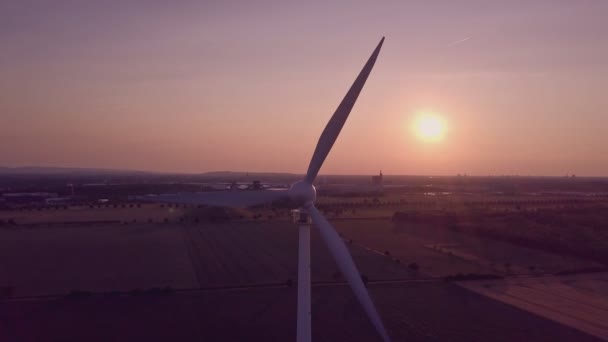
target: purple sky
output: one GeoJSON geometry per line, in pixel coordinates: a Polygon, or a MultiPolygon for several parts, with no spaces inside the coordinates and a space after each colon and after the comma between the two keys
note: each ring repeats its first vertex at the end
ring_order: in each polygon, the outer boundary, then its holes
{"type": "Polygon", "coordinates": [[[403,1],[329,2],[174,1],[4,1],[0,4],[0,166],[45,165],[197,172],[219,170],[304,172],[321,130],[380,38],[386,35],[386,42],[370,78],[321,173],[375,173],[381,168],[386,174],[435,174],[608,175],[608,1],[403,1]],[[422,111],[433,111],[446,119],[448,130],[441,142],[429,143],[416,138],[410,128],[413,118],[422,111]]]}

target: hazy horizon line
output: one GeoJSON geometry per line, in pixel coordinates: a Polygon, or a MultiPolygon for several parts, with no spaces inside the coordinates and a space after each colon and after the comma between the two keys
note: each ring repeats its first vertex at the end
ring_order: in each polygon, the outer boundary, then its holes
{"type": "MultiPolygon", "coordinates": [[[[166,171],[120,168],[98,167],[74,166],[58,166],[36,165],[8,166],[0,165],[0,170],[13,170],[17,171],[20,169],[47,169],[59,172],[63,170],[67,172],[71,171],[124,173],[143,173],[154,174],[177,175],[201,175],[219,173],[252,174],[272,174],[281,175],[304,176],[305,172],[298,173],[296,172],[270,171],[251,171],[229,170],[191,171],[166,171]]],[[[465,172],[453,174],[402,174],[386,173],[382,172],[383,176],[394,177],[392,176],[419,177],[456,177],[460,176],[465,177],[527,177],[550,178],[565,178],[573,176],[577,178],[608,178],[608,175],[586,175],[568,174],[558,175],[536,174],[489,174],[469,173],[465,172]]],[[[319,177],[328,176],[367,176],[376,175],[379,173],[320,173],[319,177]]],[[[43,170],[37,173],[44,173],[43,170]]]]}

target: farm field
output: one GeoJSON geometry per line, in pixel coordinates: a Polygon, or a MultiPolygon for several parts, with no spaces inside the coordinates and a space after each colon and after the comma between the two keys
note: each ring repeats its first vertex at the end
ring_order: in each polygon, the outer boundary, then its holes
{"type": "Polygon", "coordinates": [[[561,323],[578,329],[608,341],[608,272],[597,273],[583,274],[572,276],[533,278],[523,278],[495,281],[483,281],[461,282],[459,285],[478,293],[561,323]]]}
{"type": "MultiPolygon", "coordinates": [[[[149,224],[145,223],[124,225],[111,223],[71,225],[40,225],[0,230],[0,258],[4,260],[0,269],[0,287],[11,288],[11,296],[28,296],[67,293],[71,291],[125,291],[158,287],[186,288],[238,286],[269,283],[284,284],[290,279],[295,283],[297,279],[297,228],[289,221],[243,221],[234,223],[175,224],[149,224]]],[[[360,269],[371,281],[378,280],[416,278],[417,274],[404,266],[353,244],[351,252],[360,269]]],[[[317,232],[312,230],[312,281],[334,282],[343,280],[317,232]]]]}
{"type": "Polygon", "coordinates": [[[138,206],[132,204],[128,205],[124,204],[115,206],[111,205],[71,206],[66,208],[62,207],[33,208],[29,208],[21,210],[8,210],[0,211],[0,220],[6,221],[11,220],[18,224],[33,225],[38,224],[45,225],[59,223],[114,222],[147,222],[151,220],[154,222],[161,222],[165,219],[171,220],[175,220],[183,215],[183,208],[177,208],[161,207],[156,204],[142,204],[138,206]]]}
{"type": "Polygon", "coordinates": [[[82,224],[78,225],[55,225],[5,229],[0,229],[0,259],[3,260],[0,266],[0,287],[12,288],[12,296],[25,296],[68,293],[73,290],[84,291],[101,291],[128,290],[140,288],[170,286],[177,288],[190,288],[196,286],[196,280],[185,248],[181,231],[177,228],[160,225],[82,224]]]}
{"type": "MultiPolygon", "coordinates": [[[[122,339],[121,331],[127,331],[124,340],[244,340],[243,329],[263,340],[291,340],[295,334],[295,285],[297,278],[297,230],[285,209],[257,208],[240,217],[204,216],[214,212],[193,208],[145,204],[128,206],[84,206],[59,209],[1,211],[0,264],[0,321],[12,322],[15,326],[2,331],[10,338],[37,340],[37,332],[68,340],[90,339],[89,332],[112,326],[99,340],[122,339]],[[63,321],[42,322],[45,315],[61,317],[88,329],[70,331],[63,321]],[[23,317],[32,318],[33,325],[44,329],[32,331],[23,317]],[[137,316],[132,329],[128,327],[130,314],[137,316]],[[146,290],[168,288],[167,294],[146,290]],[[154,322],[168,324],[164,329],[154,322]]],[[[584,272],[606,268],[602,262],[570,253],[559,253],[476,232],[490,229],[508,234],[527,232],[505,222],[495,226],[495,217],[508,216],[536,221],[530,228],[545,234],[555,222],[543,221],[548,212],[522,207],[516,201],[497,208],[473,208],[457,203],[445,207],[439,202],[383,204],[362,204],[353,211],[345,208],[351,202],[331,202],[322,209],[344,238],[356,264],[369,283],[372,294],[395,340],[514,340],[537,336],[536,340],[595,340],[591,336],[606,338],[606,277],[584,272]],[[505,278],[500,280],[444,282],[443,278],[462,275],[491,275],[505,278]],[[450,225],[450,214],[475,221],[477,231],[469,229],[466,220],[457,219],[457,229],[450,225]],[[418,214],[408,221],[392,218],[396,210],[418,214]],[[484,324],[473,328],[462,316],[467,315],[484,324]]],[[[342,279],[315,228],[311,231],[314,326],[317,340],[375,340],[375,334],[342,279]]],[[[579,229],[585,244],[606,232],[599,224],[605,212],[594,209],[595,204],[559,209],[551,202],[545,210],[561,210],[559,237],[579,229]],[[581,215],[592,210],[596,215],[581,215]]],[[[592,246],[601,251],[601,240],[592,246]]]]}
{"type": "MultiPolygon", "coordinates": [[[[241,341],[245,340],[292,341],[295,337],[296,289],[287,287],[269,287],[222,291],[209,291],[181,292],[163,295],[101,296],[73,299],[54,298],[41,300],[17,300],[0,302],[0,339],[26,341],[50,340],[55,341],[131,341],[135,340],[156,341],[178,340],[217,341],[241,341]]],[[[424,283],[390,284],[377,284],[368,286],[390,334],[394,341],[507,341],[522,340],[545,341],[600,341],[598,339],[573,329],[439,280],[424,283]]],[[[312,288],[312,311],[313,341],[379,341],[373,329],[350,291],[343,285],[317,285],[312,288]]]]}
{"type": "Polygon", "coordinates": [[[497,280],[463,281],[456,284],[478,293],[541,316],[586,332],[603,339],[608,339],[608,280],[606,272],[589,273],[585,270],[601,270],[606,268],[601,264],[589,260],[528,248],[502,241],[480,237],[431,225],[414,224],[384,220],[370,220],[364,223],[359,220],[335,220],[336,225],[342,234],[363,245],[367,244],[372,249],[390,251],[391,256],[407,260],[417,260],[421,273],[442,277],[468,273],[479,274],[493,274],[505,277],[497,280]],[[552,276],[554,275],[575,273],[571,275],[552,276]]]}
{"type": "Polygon", "coordinates": [[[417,223],[394,222],[386,219],[366,220],[346,219],[333,221],[337,228],[346,238],[372,249],[383,252],[388,251],[393,258],[399,258],[403,264],[416,263],[422,273],[438,277],[443,277],[460,273],[489,273],[501,275],[535,275],[600,266],[597,262],[541,251],[491,239],[477,237],[443,228],[417,223]]]}
{"type": "MultiPolygon", "coordinates": [[[[263,221],[259,222],[243,222],[184,226],[184,232],[190,255],[201,287],[265,283],[270,282],[284,282],[290,279],[295,282],[297,278],[297,227],[289,221],[263,221]]],[[[387,258],[355,245],[350,245],[350,251],[362,274],[368,277],[370,281],[379,280],[416,278],[417,274],[401,264],[393,262],[387,258]]],[[[317,232],[314,228],[311,232],[311,273],[313,282],[322,282],[343,281],[333,260],[317,232]]]]}

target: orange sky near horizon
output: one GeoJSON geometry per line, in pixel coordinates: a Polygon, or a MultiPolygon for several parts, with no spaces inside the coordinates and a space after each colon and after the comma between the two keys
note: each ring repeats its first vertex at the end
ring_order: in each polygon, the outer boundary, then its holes
{"type": "Polygon", "coordinates": [[[64,1],[34,3],[13,1],[0,4],[0,137],[0,166],[30,165],[129,169],[178,172],[200,172],[222,170],[261,172],[305,172],[321,131],[382,35],[387,39],[375,67],[320,174],[373,174],[382,169],[385,174],[468,175],[558,175],[608,176],[608,97],[605,93],[608,88],[608,1],[579,1],[495,2],[465,1],[386,2],[381,5],[370,2],[317,3],[263,2],[256,5],[185,1],[173,6],[150,2],[143,7],[130,1],[101,3],[64,1]],[[420,111],[436,112],[448,123],[444,138],[437,142],[425,142],[410,130],[413,121],[420,111]]]}

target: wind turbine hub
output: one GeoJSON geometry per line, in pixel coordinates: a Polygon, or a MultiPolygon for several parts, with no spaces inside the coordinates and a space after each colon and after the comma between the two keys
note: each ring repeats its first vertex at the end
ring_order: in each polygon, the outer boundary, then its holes
{"type": "Polygon", "coordinates": [[[306,181],[299,181],[294,183],[289,190],[289,198],[295,203],[299,206],[306,207],[313,204],[316,199],[316,190],[313,185],[306,181]]]}

